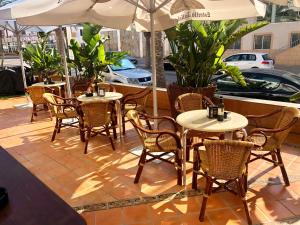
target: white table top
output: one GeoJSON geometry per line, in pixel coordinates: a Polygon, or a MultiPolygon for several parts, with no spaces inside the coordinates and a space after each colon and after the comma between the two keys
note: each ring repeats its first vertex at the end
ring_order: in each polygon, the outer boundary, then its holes
{"type": "Polygon", "coordinates": [[[88,97],[84,94],[77,97],[77,100],[83,102],[89,102],[106,101],[112,101],[121,99],[123,96],[123,94],[116,92],[105,92],[105,96],[103,97],[97,96],[94,92],[94,95],[90,97],[88,97]]]}
{"type": "Polygon", "coordinates": [[[44,84],[44,82],[41,82],[37,83],[31,85],[33,86],[38,86],[49,87],[62,86],[66,84],[66,82],[58,81],[54,81],[54,84],[44,84]]]}
{"type": "Polygon", "coordinates": [[[248,124],[248,119],[244,116],[237,113],[231,112],[228,114],[228,118],[223,121],[217,121],[217,119],[209,119],[207,116],[207,110],[191,110],[193,111],[188,111],[181,114],[177,116],[176,120],[178,124],[185,128],[198,131],[209,132],[228,132],[238,130],[243,128],[247,126],[248,124]]]}

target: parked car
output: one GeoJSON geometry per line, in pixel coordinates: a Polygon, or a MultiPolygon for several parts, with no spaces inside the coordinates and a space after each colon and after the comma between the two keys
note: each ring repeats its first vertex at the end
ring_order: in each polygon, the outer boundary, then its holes
{"type": "Polygon", "coordinates": [[[233,80],[230,75],[215,75],[212,80],[217,86],[217,93],[223,95],[239,96],[252,98],[265,99],[279,101],[287,101],[288,103],[290,97],[294,94],[300,91],[300,76],[294,74],[289,72],[280,70],[258,69],[250,69],[246,70],[242,70],[245,80],[247,84],[247,87],[243,87],[235,82],[233,80]]]}
{"type": "Polygon", "coordinates": [[[236,66],[240,69],[260,68],[269,69],[274,69],[274,60],[270,58],[268,54],[266,53],[239,53],[230,56],[222,60],[228,65],[235,66],[236,66]]]}
{"type": "Polygon", "coordinates": [[[127,55],[124,57],[131,61],[134,65],[137,65],[138,63],[138,61],[135,57],[127,55]]]}
{"type": "Polygon", "coordinates": [[[136,68],[136,67],[131,61],[126,58],[125,58],[120,61],[120,66],[115,66],[111,65],[106,68],[104,72],[105,80],[109,82],[127,83],[146,86],[152,85],[152,75],[149,71],[142,69],[136,68]]]}

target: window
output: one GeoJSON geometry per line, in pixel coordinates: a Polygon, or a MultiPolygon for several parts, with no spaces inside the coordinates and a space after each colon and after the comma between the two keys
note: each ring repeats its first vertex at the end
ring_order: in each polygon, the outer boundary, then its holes
{"type": "Polygon", "coordinates": [[[229,49],[241,49],[241,39],[240,39],[236,41],[230,46],[229,45],[229,49]]]}
{"type": "Polygon", "coordinates": [[[256,61],[256,56],[253,54],[244,54],[240,55],[240,61],[256,61]]]}
{"type": "Polygon", "coordinates": [[[224,60],[226,62],[239,61],[240,59],[240,55],[233,55],[229,57],[224,60]]]}
{"type": "Polygon", "coordinates": [[[80,36],[83,36],[83,29],[80,29],[80,36]]]}
{"type": "Polygon", "coordinates": [[[254,49],[270,49],[271,45],[271,35],[255,35],[254,38],[254,49]]]}
{"type": "Polygon", "coordinates": [[[291,36],[290,47],[294,47],[299,44],[300,44],[300,33],[292,33],[291,36]]]}

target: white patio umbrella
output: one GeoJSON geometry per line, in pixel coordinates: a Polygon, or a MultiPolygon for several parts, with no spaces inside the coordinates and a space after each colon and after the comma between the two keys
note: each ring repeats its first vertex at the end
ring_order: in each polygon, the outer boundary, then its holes
{"type": "MultiPolygon", "coordinates": [[[[43,9],[44,11],[39,14],[31,14],[34,16],[24,16],[24,13],[11,15],[17,19],[18,23],[26,25],[55,25],[70,24],[86,22],[100,24],[104,26],[119,29],[130,29],[133,23],[137,31],[149,31],[153,34],[156,31],[160,31],[172,27],[178,23],[190,20],[216,20],[244,18],[260,16],[264,16],[266,8],[264,4],[257,0],[161,0],[65,0],[54,1],[58,4],[53,8],[53,3],[49,3],[49,11],[45,10],[48,0],[39,0],[40,4],[44,2],[43,9]]],[[[153,35],[151,35],[152,51],[153,103],[154,115],[157,115],[157,105],[155,48],[154,44],[155,40],[153,35]]],[[[22,0],[23,6],[28,2],[38,0],[22,0]]],[[[0,8],[0,19],[1,17],[2,8],[0,8]]]]}

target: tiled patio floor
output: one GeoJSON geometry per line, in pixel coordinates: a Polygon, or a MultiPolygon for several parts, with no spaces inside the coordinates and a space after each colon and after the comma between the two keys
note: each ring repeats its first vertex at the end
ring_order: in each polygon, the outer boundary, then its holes
{"type": "MultiPolygon", "coordinates": [[[[109,141],[104,137],[95,137],[90,142],[88,154],[84,156],[83,151],[84,144],[80,142],[77,129],[73,128],[63,129],[54,142],[50,142],[51,135],[53,130],[53,122],[48,117],[48,113],[40,113],[35,122],[30,123],[31,108],[16,109],[14,105],[26,102],[24,97],[6,99],[0,99],[0,145],[5,149],[69,204],[77,209],[86,209],[91,212],[78,211],[86,218],[88,225],[103,224],[140,224],[198,224],[198,216],[202,200],[201,193],[194,197],[172,198],[172,194],[166,199],[164,194],[178,193],[184,189],[176,184],[176,173],[173,166],[163,163],[151,163],[146,165],[139,184],[135,185],[133,181],[137,168],[137,164],[139,157],[132,154],[128,150],[139,145],[139,140],[134,130],[130,127],[123,140],[116,142],[116,151],[112,150],[109,141]],[[133,204],[134,206],[121,208],[122,204],[133,204]],[[154,198],[146,198],[151,196],[157,196],[154,198]]],[[[248,193],[249,205],[254,223],[268,223],[273,224],[284,219],[289,219],[289,224],[296,224],[300,213],[300,151],[298,146],[285,145],[283,152],[283,157],[291,182],[291,186],[287,188],[280,184],[281,174],[278,168],[272,169],[270,164],[260,161],[251,164],[249,169],[251,186],[248,193]],[[267,185],[268,181],[275,185],[267,185]]],[[[206,222],[200,224],[245,224],[244,212],[241,206],[241,202],[234,196],[228,193],[218,193],[209,198],[206,222]]],[[[190,189],[191,173],[188,173],[188,189],[190,189]]],[[[199,181],[199,187],[203,188],[204,181],[199,181]]],[[[191,168],[190,163],[187,168],[191,168]]]]}

